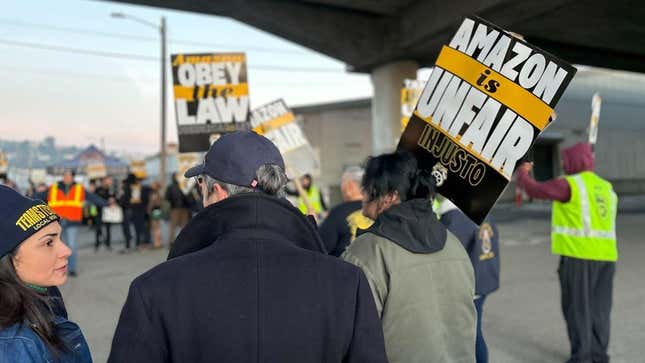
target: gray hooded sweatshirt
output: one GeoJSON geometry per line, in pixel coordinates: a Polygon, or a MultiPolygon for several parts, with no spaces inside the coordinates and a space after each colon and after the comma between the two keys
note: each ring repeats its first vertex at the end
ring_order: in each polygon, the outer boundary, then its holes
{"type": "Polygon", "coordinates": [[[472,264],[461,243],[438,221],[428,200],[415,199],[392,207],[379,216],[372,227],[359,236],[346,250],[342,258],[363,270],[369,282],[382,323],[388,358],[391,363],[475,362],[476,311],[473,303],[475,282],[472,264]]]}

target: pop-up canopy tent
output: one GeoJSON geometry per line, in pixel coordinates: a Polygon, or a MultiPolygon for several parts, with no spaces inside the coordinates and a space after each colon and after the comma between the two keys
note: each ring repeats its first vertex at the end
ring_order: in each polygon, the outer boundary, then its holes
{"type": "Polygon", "coordinates": [[[90,146],[78,154],[73,158],[53,165],[47,168],[48,173],[54,175],[60,175],[67,170],[73,170],[80,175],[85,175],[91,179],[97,178],[108,175],[113,176],[125,176],[128,171],[128,164],[120,159],[105,154],[94,145],[90,146]]]}

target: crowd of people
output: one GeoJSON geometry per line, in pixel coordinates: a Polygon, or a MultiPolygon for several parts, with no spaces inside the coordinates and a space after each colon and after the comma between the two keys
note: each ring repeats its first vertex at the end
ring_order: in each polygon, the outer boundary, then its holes
{"type": "MultiPolygon", "coordinates": [[[[115,242],[124,246],[118,252],[124,254],[147,249],[159,249],[163,247],[162,234],[162,221],[168,220],[168,239],[166,243],[169,249],[180,230],[186,225],[192,216],[200,207],[200,201],[194,189],[182,190],[176,177],[173,173],[170,185],[162,192],[160,182],[155,181],[149,184],[144,184],[144,179],[131,173],[117,185],[112,176],[89,180],[87,187],[75,181],[75,170],[64,170],[61,181],[55,183],[50,186],[40,183],[29,188],[25,194],[29,197],[46,201],[61,218],[60,222],[66,243],[72,250],[68,274],[73,277],[77,276],[76,256],[79,227],[89,226],[94,231],[94,248],[97,252],[102,246],[111,251],[115,242]],[[116,231],[120,231],[123,241],[113,241],[116,231]]],[[[16,184],[7,179],[2,184],[18,191],[16,184]]]]}
{"type": "MultiPolygon", "coordinates": [[[[168,246],[170,246],[179,230],[185,226],[193,213],[198,207],[198,202],[190,191],[182,191],[174,174],[171,183],[164,195],[160,183],[155,181],[148,185],[133,174],[129,174],[118,189],[113,188],[113,177],[104,177],[98,182],[91,180],[89,190],[93,191],[107,202],[108,206],[97,206],[94,213],[89,213],[89,224],[95,229],[95,250],[99,249],[100,245],[104,244],[107,249],[112,249],[112,227],[120,226],[124,240],[124,247],[119,253],[129,253],[136,250],[163,248],[161,228],[162,220],[169,219],[169,237],[168,246]]],[[[90,210],[96,206],[90,203],[90,210]]]]}
{"type": "MultiPolygon", "coordinates": [[[[157,182],[147,185],[131,174],[117,190],[109,176],[86,188],[74,182],[73,172],[65,173],[62,181],[27,198],[5,186],[0,187],[0,273],[0,354],[13,362],[91,362],[89,350],[79,327],[69,320],[57,286],[76,273],[76,235],[87,204],[96,207],[90,214],[97,236],[95,247],[111,247],[112,225],[122,225],[125,251],[162,247],[160,224],[165,217],[169,222],[168,259],[132,281],[113,339],[108,362],[367,362],[488,362],[488,352],[481,324],[485,299],[499,288],[500,231],[490,218],[478,226],[448,200],[435,192],[440,181],[432,172],[419,169],[415,156],[403,151],[370,157],[363,167],[348,168],[340,179],[343,202],[328,211],[321,192],[309,174],[295,184],[299,200],[290,204],[284,162],[277,148],[267,139],[250,131],[225,134],[212,144],[202,163],[175,177],[163,194],[157,182]],[[179,186],[179,177],[193,178],[200,197],[193,201],[179,186]],[[196,204],[201,204],[201,211],[192,216],[196,204]]],[[[563,309],[571,343],[571,362],[607,362],[608,327],[614,266],[616,198],[609,184],[594,173],[591,153],[584,145],[565,151],[565,170],[573,176],[539,184],[528,175],[532,164],[520,165],[518,180],[533,197],[554,200],[553,253],[561,255],[560,276],[563,309]],[[593,279],[593,290],[578,283],[593,279]],[[588,247],[585,238],[593,238],[598,247],[588,247]]]]}

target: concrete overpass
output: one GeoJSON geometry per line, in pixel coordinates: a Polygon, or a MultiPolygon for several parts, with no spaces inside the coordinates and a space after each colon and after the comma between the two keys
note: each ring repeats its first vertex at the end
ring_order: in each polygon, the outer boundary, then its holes
{"type": "Polygon", "coordinates": [[[232,0],[225,1],[210,0],[118,0],[123,2],[230,17],[345,62],[349,71],[370,73],[374,88],[372,110],[374,126],[372,135],[374,152],[381,152],[392,148],[399,133],[400,101],[400,89],[403,78],[416,78],[416,69],[433,65],[441,45],[447,42],[464,16],[475,14],[504,28],[523,35],[526,40],[572,63],[639,72],[645,72],[645,9],[638,0],[540,0],[455,0],[451,1],[425,0],[232,0]]]}

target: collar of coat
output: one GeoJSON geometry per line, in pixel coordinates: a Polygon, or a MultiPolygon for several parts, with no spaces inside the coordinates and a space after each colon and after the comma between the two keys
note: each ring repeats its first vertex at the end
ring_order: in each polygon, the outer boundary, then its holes
{"type": "Polygon", "coordinates": [[[177,257],[200,250],[216,242],[222,235],[242,232],[246,235],[250,234],[261,238],[286,240],[301,248],[326,253],[323,243],[318,233],[315,223],[305,216],[285,199],[269,196],[262,193],[246,193],[229,197],[224,200],[209,206],[196,215],[179,234],[169,254],[168,259],[177,257]]]}

